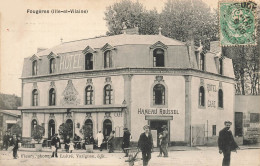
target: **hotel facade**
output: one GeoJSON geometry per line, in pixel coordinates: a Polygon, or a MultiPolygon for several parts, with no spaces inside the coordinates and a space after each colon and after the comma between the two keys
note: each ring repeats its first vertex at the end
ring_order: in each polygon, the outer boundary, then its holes
{"type": "Polygon", "coordinates": [[[222,58],[220,49],[217,47],[218,43],[211,43],[211,50],[205,50],[202,45],[195,47],[192,37],[185,43],[160,35],[141,35],[134,33],[129,34],[125,32],[124,34],[111,36],[93,38],[61,43],[61,44],[52,48],[39,50],[34,55],[24,59],[22,75],[22,106],[18,109],[22,110],[22,135],[24,139],[31,137],[33,127],[38,124],[45,127],[45,139],[50,139],[62,123],[70,123],[73,127],[73,133],[82,137],[79,131],[84,124],[89,125],[93,130],[94,137],[99,130],[106,136],[114,129],[116,137],[122,137],[124,127],[128,127],[132,134],[132,141],[137,142],[145,124],[149,124],[154,138],[154,142],[156,147],[158,134],[161,130],[162,125],[167,125],[171,144],[199,145],[204,144],[209,140],[216,141],[219,132],[224,126],[224,120],[234,120],[234,76],[232,60],[228,58],[222,58]]]}

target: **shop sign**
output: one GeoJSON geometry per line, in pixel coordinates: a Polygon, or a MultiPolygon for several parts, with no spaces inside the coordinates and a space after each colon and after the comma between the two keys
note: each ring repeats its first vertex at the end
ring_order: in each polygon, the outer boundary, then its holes
{"type": "Polygon", "coordinates": [[[159,114],[164,115],[168,115],[179,114],[179,110],[168,109],[158,108],[150,109],[152,108],[138,108],[138,114],[149,115],[161,115],[159,114]]]}

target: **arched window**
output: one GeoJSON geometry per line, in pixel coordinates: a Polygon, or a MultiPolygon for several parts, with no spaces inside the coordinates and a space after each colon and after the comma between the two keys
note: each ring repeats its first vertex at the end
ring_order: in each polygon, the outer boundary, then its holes
{"type": "Polygon", "coordinates": [[[160,84],[156,84],[153,89],[153,101],[155,105],[164,105],[165,103],[165,89],[164,85],[160,84]]]}
{"type": "Polygon", "coordinates": [[[112,52],[109,50],[105,52],[104,55],[104,68],[111,68],[112,66],[112,52]]]}
{"type": "Polygon", "coordinates": [[[199,90],[199,106],[205,106],[205,91],[203,86],[201,86],[199,90]]]}
{"type": "Polygon", "coordinates": [[[103,122],[103,133],[104,137],[109,136],[112,130],[112,124],[111,120],[107,119],[103,122]]]}
{"type": "Polygon", "coordinates": [[[85,55],[85,70],[92,70],[93,68],[93,54],[89,53],[85,55]]]}
{"type": "Polygon", "coordinates": [[[110,86],[109,84],[105,86],[104,89],[104,104],[112,104],[112,99],[113,101],[112,96],[113,90],[111,86],[111,84],[110,86]]]}
{"type": "Polygon", "coordinates": [[[55,58],[51,58],[50,61],[50,67],[49,65],[50,69],[49,67],[50,73],[55,73],[55,70],[56,62],[55,58]]]}
{"type": "Polygon", "coordinates": [[[86,87],[85,92],[85,96],[86,94],[85,99],[85,103],[86,105],[90,105],[93,104],[93,89],[91,85],[90,85],[86,87]]]}
{"type": "Polygon", "coordinates": [[[37,75],[37,60],[34,60],[32,63],[32,74],[33,76],[37,75]]]}
{"type": "Polygon", "coordinates": [[[38,93],[37,89],[34,89],[32,93],[32,106],[38,106],[38,93]]]}
{"type": "Polygon", "coordinates": [[[31,137],[33,132],[33,131],[36,126],[37,126],[37,122],[34,118],[34,120],[32,120],[31,125],[31,137]]]}
{"type": "Polygon", "coordinates": [[[48,124],[48,139],[50,139],[54,136],[55,132],[55,121],[52,119],[51,119],[48,124]]]}
{"type": "Polygon", "coordinates": [[[223,108],[223,91],[220,89],[219,88],[218,95],[218,106],[219,108],[223,108]]]}
{"type": "Polygon", "coordinates": [[[85,122],[85,125],[88,131],[89,131],[89,136],[90,134],[93,135],[93,123],[91,119],[87,119],[85,122]]]}
{"type": "Polygon", "coordinates": [[[205,68],[205,56],[202,52],[200,55],[200,70],[203,70],[204,72],[205,68]]]}
{"type": "Polygon", "coordinates": [[[54,88],[51,88],[49,91],[49,104],[50,106],[54,106],[55,105],[56,97],[56,93],[54,88]]]}
{"type": "Polygon", "coordinates": [[[67,119],[66,122],[66,124],[68,128],[69,133],[67,134],[71,137],[73,137],[73,121],[71,119],[67,119]]]}
{"type": "Polygon", "coordinates": [[[223,59],[221,57],[219,60],[219,74],[221,74],[222,76],[223,72],[223,59]]]}
{"type": "Polygon", "coordinates": [[[162,67],[166,66],[164,64],[164,50],[159,48],[157,50],[156,48],[153,52],[153,66],[156,67],[162,67]]]}

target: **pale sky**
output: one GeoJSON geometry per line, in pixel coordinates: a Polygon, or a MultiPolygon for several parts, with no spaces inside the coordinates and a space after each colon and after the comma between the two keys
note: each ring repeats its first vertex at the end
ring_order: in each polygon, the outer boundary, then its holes
{"type": "MultiPolygon", "coordinates": [[[[115,2],[120,2],[120,0],[43,0],[13,0],[4,2],[0,0],[0,14],[1,12],[0,21],[1,29],[0,38],[1,42],[0,49],[0,62],[1,66],[0,79],[0,93],[15,94],[21,97],[21,81],[19,78],[21,77],[24,58],[31,56],[36,52],[38,47],[50,48],[60,43],[60,38],[63,38],[63,42],[74,40],[84,39],[101,35],[105,35],[107,30],[106,23],[104,20],[104,12],[107,6],[111,5],[115,2]],[[27,9],[35,10],[40,9],[44,10],[58,9],[62,10],[69,9],[88,9],[88,14],[71,14],[67,13],[57,14],[39,14],[27,13],[27,9]]],[[[159,11],[161,11],[164,5],[167,0],[139,0],[148,10],[155,8],[159,11]]],[[[213,8],[217,8],[218,4],[218,0],[203,0],[213,8]]]]}

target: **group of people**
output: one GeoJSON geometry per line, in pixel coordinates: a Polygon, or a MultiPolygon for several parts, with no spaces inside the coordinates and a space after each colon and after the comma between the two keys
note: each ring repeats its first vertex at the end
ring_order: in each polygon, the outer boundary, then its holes
{"type": "Polygon", "coordinates": [[[8,131],[6,131],[4,136],[3,137],[3,145],[6,150],[11,149],[13,152],[13,158],[16,159],[17,159],[18,156],[17,155],[18,147],[19,149],[20,138],[15,135],[17,134],[14,134],[11,136],[8,131]]]}

